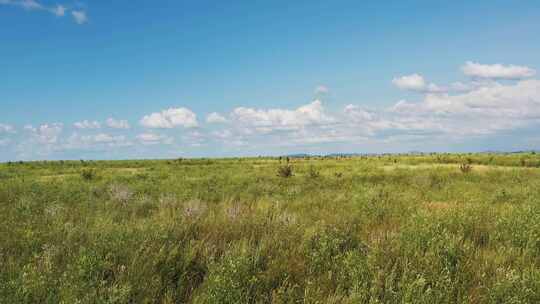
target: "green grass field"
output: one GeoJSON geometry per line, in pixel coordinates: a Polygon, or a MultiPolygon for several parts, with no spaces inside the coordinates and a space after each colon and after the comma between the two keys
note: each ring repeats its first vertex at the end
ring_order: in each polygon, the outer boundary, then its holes
{"type": "Polygon", "coordinates": [[[173,160],[36,162],[0,164],[0,303],[540,303],[540,156],[532,153],[515,154],[438,154],[434,155],[291,159],[292,177],[279,176],[277,171],[287,165],[285,159],[268,158],[173,160]],[[460,164],[471,164],[472,170],[460,170],[460,164]]]}

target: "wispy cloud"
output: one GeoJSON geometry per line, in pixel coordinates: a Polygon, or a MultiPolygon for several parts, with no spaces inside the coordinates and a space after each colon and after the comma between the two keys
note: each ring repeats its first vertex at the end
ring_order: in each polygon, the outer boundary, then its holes
{"type": "Polygon", "coordinates": [[[47,12],[54,15],[58,17],[64,17],[68,11],[71,11],[71,14],[74,20],[77,24],[83,24],[87,22],[88,18],[84,10],[79,10],[71,9],[64,5],[59,4],[52,6],[45,5],[37,1],[33,0],[0,0],[0,5],[8,5],[21,8],[25,10],[32,11],[42,11],[47,12]]]}
{"type": "Polygon", "coordinates": [[[323,94],[328,94],[329,92],[329,88],[327,86],[323,85],[320,85],[315,88],[314,93],[318,95],[318,94],[325,95],[323,94]]]}
{"type": "Polygon", "coordinates": [[[493,64],[482,64],[469,61],[461,68],[465,75],[476,78],[493,79],[521,79],[533,77],[537,73],[534,69],[524,66],[511,65],[493,64]]]}
{"type": "Polygon", "coordinates": [[[85,11],[83,11],[73,10],[71,13],[74,19],[77,24],[83,24],[87,22],[88,20],[87,16],[85,11]]]}
{"type": "Polygon", "coordinates": [[[0,123],[0,133],[13,133],[14,131],[14,127],[10,125],[0,123]]]}
{"type": "Polygon", "coordinates": [[[101,128],[101,124],[100,123],[96,121],[91,121],[85,120],[83,121],[74,123],[74,127],[78,129],[97,129],[101,128]]]}

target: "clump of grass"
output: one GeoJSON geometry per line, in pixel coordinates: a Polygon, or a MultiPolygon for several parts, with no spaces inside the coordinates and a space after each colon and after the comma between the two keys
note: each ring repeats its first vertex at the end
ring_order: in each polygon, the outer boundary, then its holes
{"type": "Polygon", "coordinates": [[[473,167],[469,164],[468,163],[464,163],[459,166],[460,171],[465,174],[471,172],[473,167]]]}
{"type": "Polygon", "coordinates": [[[81,176],[84,180],[89,181],[94,180],[97,176],[96,170],[94,169],[89,168],[85,168],[83,169],[82,169],[80,174],[81,176]]]}
{"type": "Polygon", "coordinates": [[[0,164],[0,279],[0,303],[15,303],[479,303],[540,303],[540,243],[538,234],[540,223],[539,169],[533,168],[540,160],[538,156],[526,154],[528,170],[520,166],[521,154],[425,154],[395,156],[401,168],[390,166],[392,158],[375,156],[290,159],[305,178],[282,179],[275,176],[278,165],[289,165],[284,156],[279,164],[275,158],[209,159],[188,159],[172,164],[172,160],[98,161],[33,162],[0,164]],[[483,165],[481,174],[466,175],[458,171],[460,164],[468,162],[470,157],[473,166],[483,165]],[[93,168],[99,173],[98,179],[82,180],[81,170],[93,168]],[[320,180],[310,180],[310,171],[321,174],[320,180]],[[429,166],[441,162],[452,166],[429,166]],[[514,170],[505,170],[499,166],[512,166],[514,170]]]}
{"type": "Polygon", "coordinates": [[[308,170],[308,177],[312,178],[316,178],[320,177],[320,172],[312,165],[311,164],[308,170]]]}
{"type": "Polygon", "coordinates": [[[109,187],[109,193],[113,201],[119,202],[120,203],[125,204],[132,198],[133,194],[133,193],[130,188],[124,185],[118,184],[114,184],[109,187]]]}
{"type": "Polygon", "coordinates": [[[197,218],[201,216],[207,209],[207,205],[204,203],[200,201],[196,200],[191,200],[185,204],[183,212],[185,217],[190,218],[197,218]]]}
{"type": "Polygon", "coordinates": [[[288,164],[278,167],[277,175],[280,177],[285,178],[289,178],[293,176],[293,169],[291,165],[289,164],[288,164]]]}

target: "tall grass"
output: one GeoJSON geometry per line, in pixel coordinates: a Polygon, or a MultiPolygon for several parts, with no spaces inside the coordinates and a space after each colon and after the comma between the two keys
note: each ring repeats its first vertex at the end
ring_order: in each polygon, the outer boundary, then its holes
{"type": "Polygon", "coordinates": [[[440,155],[291,159],[289,165],[294,167],[294,176],[283,178],[275,174],[281,161],[271,158],[199,160],[88,162],[34,162],[0,164],[0,303],[540,303],[540,169],[525,164],[539,161],[535,154],[501,155],[463,155],[440,155]],[[466,163],[475,167],[467,174],[461,174],[459,165],[466,163]],[[100,172],[88,179],[82,172],[100,172]]]}

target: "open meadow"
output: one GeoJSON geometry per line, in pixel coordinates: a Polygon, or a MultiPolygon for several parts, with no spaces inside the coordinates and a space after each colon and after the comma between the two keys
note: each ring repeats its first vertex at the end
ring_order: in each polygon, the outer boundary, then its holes
{"type": "Polygon", "coordinates": [[[273,158],[189,159],[166,160],[17,162],[0,164],[0,303],[540,303],[540,156],[533,153],[511,154],[444,154],[337,157],[273,158]]]}

